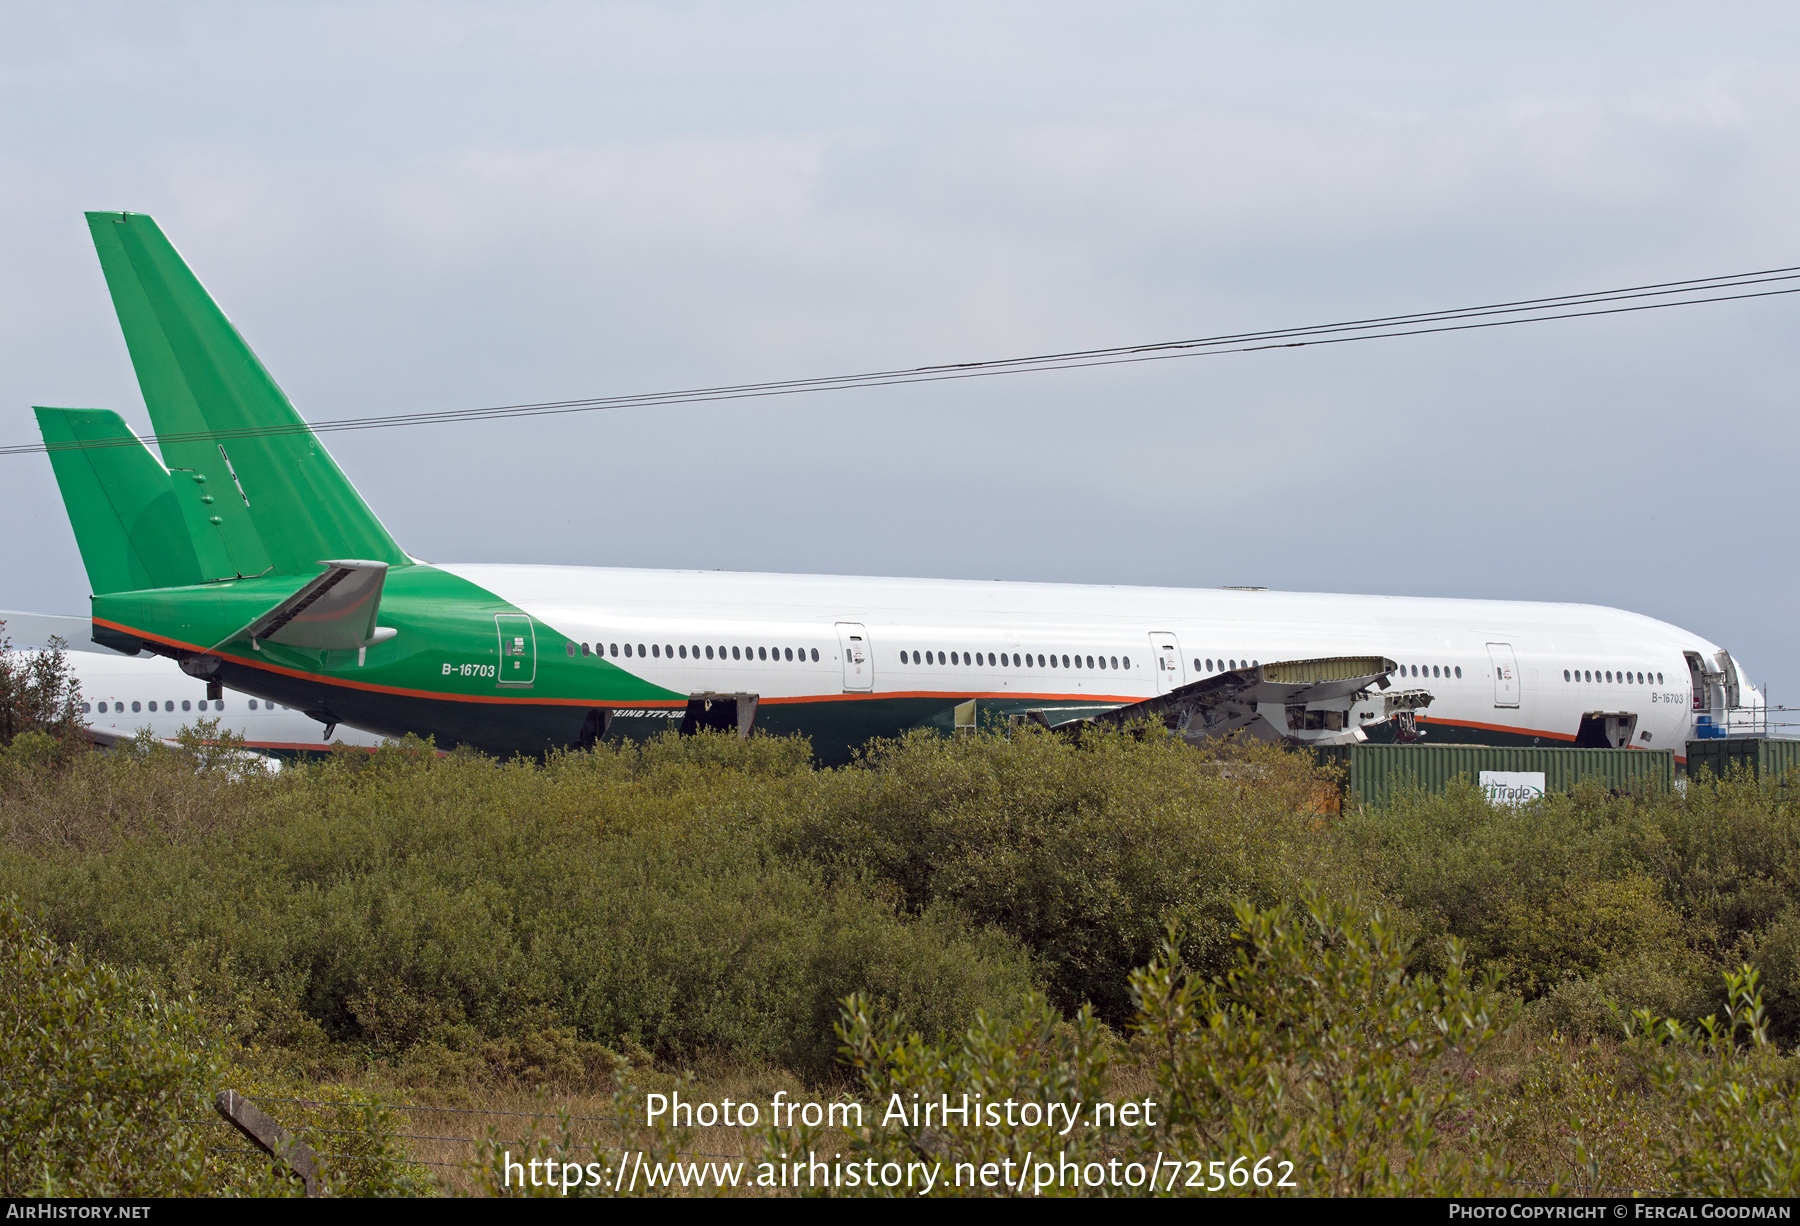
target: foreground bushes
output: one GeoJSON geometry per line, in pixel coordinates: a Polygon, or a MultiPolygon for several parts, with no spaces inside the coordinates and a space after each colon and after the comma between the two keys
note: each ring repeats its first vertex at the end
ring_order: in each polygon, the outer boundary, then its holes
{"type": "Polygon", "coordinates": [[[9,901],[0,906],[0,1069],[7,1109],[0,1113],[0,1193],[9,1196],[140,1196],[195,1192],[207,1187],[205,1154],[198,1133],[187,1125],[216,1066],[196,1048],[198,1026],[187,1007],[157,991],[147,977],[95,964],[33,932],[9,901]]]}
{"type": "MultiPolygon", "coordinates": [[[[954,1041],[933,1043],[852,1000],[839,1027],[866,1101],[930,1101],[967,1092],[994,1101],[1090,1103],[1109,1096],[1108,1064],[1132,1057],[1153,1076],[1137,1096],[1158,1103],[1156,1121],[1109,1128],[976,1128],[912,1126],[873,1130],[849,1142],[855,1160],[942,1165],[948,1185],[956,1170],[1008,1163],[1037,1194],[1149,1195],[1151,1174],[1165,1172],[1160,1191],[1180,1194],[1517,1196],[1520,1192],[1646,1192],[1682,1196],[1791,1196],[1800,1191],[1800,1059],[1780,1055],[1769,1042],[1754,971],[1723,976],[1730,1008],[1695,1028],[1641,1012],[1622,1047],[1589,1049],[1588,1058],[1606,1068],[1583,1100],[1508,1075],[1502,1043],[1516,1034],[1518,1014],[1490,980],[1473,980],[1455,940],[1441,949],[1442,977],[1406,972],[1418,956],[1376,910],[1315,897],[1302,907],[1240,908],[1234,965],[1226,975],[1202,981],[1180,964],[1174,943],[1132,979],[1137,1011],[1127,1052],[1105,1041],[1087,1013],[1066,1024],[1048,1009],[1024,1023],[998,1027],[984,1019],[954,1041]],[[1620,1114],[1632,1117],[1629,1131],[1613,1127],[1620,1114]],[[1522,1114],[1549,1136],[1520,1127],[1522,1114]]],[[[771,1153],[807,1152],[816,1139],[799,1130],[769,1129],[764,1142],[771,1153]]]]}
{"type": "Polygon", "coordinates": [[[876,746],[851,768],[815,771],[803,741],[704,735],[507,763],[404,744],[266,775],[198,732],[179,750],[151,743],[69,760],[19,749],[0,788],[0,879],[56,938],[188,992],[248,1041],[316,1062],[350,1051],[460,1078],[479,1068],[609,1068],[606,1049],[629,1043],[676,1062],[713,1052],[834,1076],[829,1023],[850,991],[904,1012],[926,1035],[961,1031],[976,1013],[1016,1019],[1035,989],[1066,1015],[1089,1003],[1114,1028],[1133,1017],[1129,975],[1156,956],[1168,923],[1177,925],[1182,962],[1204,977],[1230,968],[1234,907],[1299,900],[1304,881],[1324,899],[1383,899],[1391,925],[1414,944],[1415,969],[1442,974],[1444,937],[1462,941],[1470,967],[1532,1003],[1533,1017],[1566,1033],[1614,1035],[1634,1008],[1691,1021],[1721,1006],[1720,972],[1747,961],[1759,969],[1774,1040],[1792,1042],[1800,1012],[1800,790],[1742,779],[1698,783],[1684,796],[1618,799],[1593,790],[1526,809],[1493,809],[1471,787],[1326,819],[1313,812],[1320,775],[1304,758],[1254,746],[1206,756],[1157,733],[1096,735],[1079,747],[1048,735],[917,736],[876,746]]]}
{"type": "MultiPolygon", "coordinates": [[[[1800,781],[1739,776],[1690,780],[1684,794],[1646,798],[1612,797],[1595,786],[1524,808],[1494,807],[1466,784],[1441,796],[1401,795],[1387,808],[1346,814],[1335,841],[1378,888],[1401,903],[1426,937],[1455,936],[1467,944],[1474,965],[1499,971],[1506,986],[1535,1002],[1543,1019],[1573,1033],[1617,1035],[1621,1018],[1640,1008],[1690,1021],[1725,1006],[1721,975],[1747,961],[1762,972],[1772,1034],[1785,1044],[1800,1039],[1800,806],[1800,781]]],[[[1421,966],[1433,967],[1437,944],[1420,942],[1421,966]]]]}
{"type": "Polygon", "coordinates": [[[1219,757],[1203,756],[1158,728],[1137,735],[1092,733],[1079,749],[1052,735],[947,739],[925,734],[875,746],[856,769],[821,776],[812,791],[773,822],[784,853],[828,865],[836,877],[873,879],[889,885],[910,912],[951,905],[971,920],[1005,930],[1037,955],[1053,1005],[1070,1012],[1090,1003],[1115,1026],[1130,1018],[1129,974],[1154,956],[1170,921],[1182,931],[1182,955],[1194,966],[1217,971],[1226,965],[1234,904],[1242,900],[1265,904],[1294,896],[1300,879],[1335,880],[1344,876],[1326,856],[1309,810],[1319,782],[1310,761],[1263,746],[1234,747],[1219,757]]]}
{"type": "MultiPolygon", "coordinates": [[[[876,747],[848,769],[814,770],[804,741],[699,736],[507,763],[405,743],[267,775],[198,730],[176,749],[153,742],[69,757],[22,733],[0,763],[0,883],[61,947],[16,928],[17,970],[45,1050],[67,1042],[105,1083],[129,1062],[96,1017],[143,1041],[150,1094],[100,1093],[94,1135],[130,1126],[118,1112],[140,1109],[172,1162],[161,1187],[192,1187],[191,1142],[160,1123],[209,1050],[238,1060],[236,1088],[322,1102],[308,1126],[382,1133],[379,1103],[318,1081],[376,1064],[411,1084],[515,1079],[612,1086],[620,1051],[672,1065],[782,1066],[835,1093],[852,1073],[837,1058],[847,1042],[862,1093],[932,1092],[955,1081],[992,1094],[1090,1098],[1119,1079],[1154,1087],[1173,1106],[1153,1134],[1088,1138],[1103,1157],[1128,1144],[1223,1153],[1280,1147],[1319,1191],[1451,1191],[1524,1178],[1571,1187],[1725,1188],[1706,1146],[1777,1146],[1740,1187],[1785,1187],[1796,1083],[1788,1046],[1800,1021],[1800,788],[1740,778],[1697,783],[1683,795],[1631,799],[1584,791],[1528,809],[1494,809],[1469,787],[1371,812],[1316,813],[1318,774],[1307,760],[1256,746],[1203,755],[1160,735],[913,737],[876,747]],[[81,993],[105,1003],[90,1015],[55,1005],[66,967],[81,993]],[[1724,1032],[1693,1029],[1697,1018],[1730,1010],[1724,1032]],[[153,1003],[193,994],[193,1017],[153,1003]],[[844,1034],[832,1034],[844,999],[855,1000],[844,1034]]],[[[379,1146],[341,1174],[369,1191],[417,1188],[379,1146]]],[[[39,1163],[25,1127],[7,1134],[9,1172],[39,1163]]],[[[943,1154],[961,1141],[894,1135],[866,1143],[943,1154]]],[[[51,1078],[20,1118],[58,1127],[51,1078]]],[[[248,1188],[267,1175],[253,1163],[206,1186],[248,1188]]],[[[131,1187],[100,1163],[94,1187],[131,1187]]],[[[86,1169],[53,1166],[21,1189],[86,1169]]]]}
{"type": "Polygon", "coordinates": [[[933,907],[904,917],[866,883],[774,854],[758,824],[738,812],[744,799],[806,777],[804,746],[706,739],[564,757],[543,768],[396,748],[337,760],[274,780],[208,781],[172,753],[94,758],[23,806],[40,843],[0,869],[55,934],[118,964],[148,967],[213,1003],[249,1041],[307,1050],[335,1041],[386,1057],[418,1048],[450,1056],[489,1039],[566,1028],[593,1044],[632,1042],[676,1060],[713,1050],[828,1073],[833,1062],[830,1022],[843,995],[863,990],[937,1029],[961,1027],[978,1009],[1009,1014],[1033,983],[1026,956],[1010,941],[933,907]],[[90,814],[72,814],[60,847],[45,816],[59,798],[118,797],[136,791],[131,823],[96,830],[90,814]],[[189,814],[195,794],[206,796],[209,821],[189,814]]]}

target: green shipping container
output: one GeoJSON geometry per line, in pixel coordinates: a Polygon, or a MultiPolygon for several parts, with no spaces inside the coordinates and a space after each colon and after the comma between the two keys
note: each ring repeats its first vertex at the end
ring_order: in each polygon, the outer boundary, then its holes
{"type": "Polygon", "coordinates": [[[1478,785],[1482,772],[1503,772],[1528,776],[1541,775],[1545,793],[1569,792],[1581,781],[1596,780],[1610,790],[1633,793],[1672,790],[1674,779],[1674,752],[1633,748],[1493,747],[1474,745],[1404,745],[1366,744],[1316,749],[1320,762],[1344,767],[1344,801],[1379,808],[1393,791],[1413,787],[1439,794],[1459,775],[1478,785]]]}
{"type": "Polygon", "coordinates": [[[1690,777],[1698,775],[1703,769],[1720,778],[1728,777],[1733,764],[1740,764],[1758,777],[1778,777],[1791,770],[1800,769],[1800,739],[1758,738],[1724,738],[1689,741],[1687,745],[1687,772],[1690,777]]]}

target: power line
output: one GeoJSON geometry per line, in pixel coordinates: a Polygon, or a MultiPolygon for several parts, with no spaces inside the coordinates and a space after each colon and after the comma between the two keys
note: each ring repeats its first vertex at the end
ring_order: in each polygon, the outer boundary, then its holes
{"type": "Polygon", "coordinates": [[[1346,343],[1636,312],[1800,293],[1798,266],[1568,295],[1127,346],[1057,352],[1023,357],[648,393],[403,414],[362,416],[320,422],[91,441],[0,447],[0,456],[126,446],[376,429],[700,403],[979,378],[1346,343]]]}

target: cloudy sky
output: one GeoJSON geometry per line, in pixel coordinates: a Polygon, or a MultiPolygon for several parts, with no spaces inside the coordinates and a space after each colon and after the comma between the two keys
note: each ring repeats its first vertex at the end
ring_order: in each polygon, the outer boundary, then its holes
{"type": "MultiPolygon", "coordinates": [[[[1800,264],[1800,16],[1777,5],[1109,4],[158,4],[0,4],[0,444],[34,441],[31,404],[111,407],[149,428],[80,212],[130,208],[155,217],[310,419],[636,392],[1189,337],[1800,264]]],[[[1726,644],[1778,700],[1800,701],[1791,547],[1796,297],[1412,340],[778,400],[329,436],[332,451],[405,546],[420,557],[1505,597],[1609,603],[1665,618],[1726,644]]],[[[83,612],[88,589],[46,459],[0,457],[1,607],[83,612]]]]}

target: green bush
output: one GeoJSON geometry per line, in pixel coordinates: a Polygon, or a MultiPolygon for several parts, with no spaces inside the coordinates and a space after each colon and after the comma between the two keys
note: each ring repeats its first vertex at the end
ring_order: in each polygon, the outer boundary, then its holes
{"type": "MultiPolygon", "coordinates": [[[[55,745],[55,758],[59,764],[87,748],[87,737],[81,716],[80,690],[63,653],[61,641],[52,637],[49,649],[14,651],[4,632],[4,622],[0,622],[0,749],[12,747],[17,737],[35,735],[46,738],[55,745]]],[[[0,772],[13,764],[0,756],[0,772]]],[[[42,757],[41,747],[31,756],[42,757]]]]}
{"type": "MultiPolygon", "coordinates": [[[[853,1160],[939,1166],[938,1194],[994,1194],[956,1179],[956,1167],[1026,1162],[1033,1194],[1386,1195],[1464,1195],[1503,1190],[1509,1171],[1493,1158],[1468,1158],[1483,1147],[1466,1122],[1485,1102],[1482,1090],[1469,1084],[1468,1069],[1509,1027],[1512,1015],[1490,984],[1472,981],[1453,942],[1442,978],[1406,974],[1406,942],[1374,911],[1312,897],[1303,909],[1238,907],[1232,968],[1223,977],[1199,977],[1180,963],[1178,935],[1171,933],[1155,963],[1133,975],[1135,1056],[1149,1066],[1153,1088],[1119,1096],[1108,1073],[1116,1054],[1089,1010],[1065,1024],[1047,1007],[1010,1025],[979,1021],[955,1041],[933,1043],[859,1000],[848,1001],[839,1030],[875,1122],[896,1098],[902,1106],[970,1093],[985,1100],[1087,1105],[1124,1098],[1152,1102],[1151,1119],[1106,1126],[1048,1127],[874,1126],[850,1142],[853,1160]]],[[[806,1153],[816,1144],[803,1130],[769,1129],[764,1146],[775,1153],[806,1153]]]]}
{"type": "Polygon", "coordinates": [[[1499,970],[1507,986],[1541,1003],[1539,1018],[1577,1032],[1618,1034],[1613,1015],[1644,1008],[1692,1021],[1718,1005],[1719,973],[1744,958],[1770,959],[1771,1008],[1780,1038],[1800,1037],[1800,987],[1785,969],[1791,942],[1782,926],[1800,889],[1800,814],[1790,790],[1739,775],[1727,781],[1693,780],[1684,794],[1617,798],[1592,785],[1529,807],[1491,806],[1466,783],[1439,796],[1403,793],[1388,807],[1348,814],[1336,835],[1340,846],[1383,890],[1410,911],[1425,933],[1455,936],[1466,943],[1475,966],[1499,970]]]}
{"type": "Polygon", "coordinates": [[[1723,975],[1727,1002],[1722,1022],[1710,1015],[1694,1028],[1644,1011],[1636,1014],[1630,1032],[1634,1052],[1643,1060],[1654,1088],[1672,1101],[1680,1124],[1659,1136],[1654,1149],[1667,1174],[1666,1193],[1680,1196],[1741,1197],[1794,1196],[1800,1193],[1800,1058],[1780,1055],[1770,1041],[1756,969],[1746,966],[1723,975]]]}
{"type": "Polygon", "coordinates": [[[912,912],[945,905],[1015,936],[1038,956],[1054,1005],[1071,1012],[1091,1002],[1105,1020],[1120,1025],[1131,1016],[1128,975],[1154,955],[1170,920],[1184,931],[1182,956],[1198,968],[1224,968],[1236,901],[1266,904],[1292,897],[1302,875],[1325,881],[1339,875],[1320,855],[1319,819],[1311,812],[1322,780],[1308,759],[1262,746],[1236,746],[1214,756],[1198,753],[1158,727],[1088,735],[1078,747],[1055,735],[1033,733],[943,738],[925,732],[874,746],[856,768],[821,776],[809,797],[774,819],[783,851],[823,863],[839,875],[884,883],[912,912]]]}
{"type": "Polygon", "coordinates": [[[32,929],[11,901],[0,902],[0,1078],[4,1079],[5,1110],[0,1112],[0,1195],[135,1197],[195,1194],[211,1186],[201,1133],[187,1122],[206,1110],[216,1066],[199,1045],[196,1021],[187,1006],[155,988],[147,977],[91,962],[78,951],[59,947],[32,929]]]}
{"type": "Polygon", "coordinates": [[[671,1060],[716,1051],[831,1074],[830,1021],[842,996],[861,990],[936,1029],[957,1029],[981,1007],[1001,1015],[1017,1007],[1034,980],[1017,944],[937,906],[907,917],[861,880],[776,854],[762,825],[745,812],[811,778],[804,744],[705,736],[506,764],[404,744],[327,761],[267,780],[196,771],[177,750],[80,767],[51,790],[28,798],[39,840],[0,864],[0,879],[30,898],[54,932],[120,964],[146,967],[202,996],[246,1041],[318,1049],[318,1038],[388,1059],[423,1043],[447,1051],[572,1028],[582,1041],[615,1045],[625,1037],[671,1060]],[[47,814],[105,792],[117,824],[64,837],[47,814]]]}

